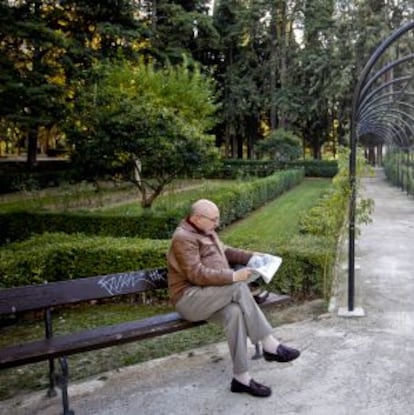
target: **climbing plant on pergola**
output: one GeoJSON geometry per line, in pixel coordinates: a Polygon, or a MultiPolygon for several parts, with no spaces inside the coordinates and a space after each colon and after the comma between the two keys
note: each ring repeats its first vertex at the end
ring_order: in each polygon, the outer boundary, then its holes
{"type": "Polygon", "coordinates": [[[351,130],[349,176],[351,190],[349,215],[348,292],[348,310],[351,314],[354,310],[355,253],[355,219],[357,191],[356,187],[356,160],[357,148],[359,143],[379,144],[384,145],[389,149],[400,149],[409,153],[414,144],[414,20],[402,26],[385,39],[374,52],[365,66],[361,74],[356,88],[354,92],[351,119],[351,130]]]}

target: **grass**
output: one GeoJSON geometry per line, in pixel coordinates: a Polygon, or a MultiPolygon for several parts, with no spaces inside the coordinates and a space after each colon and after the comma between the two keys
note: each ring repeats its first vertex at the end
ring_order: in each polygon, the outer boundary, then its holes
{"type": "MultiPolygon", "coordinates": [[[[110,206],[120,204],[120,206],[129,205],[124,201],[130,201],[129,206],[135,206],[140,212],[140,197],[137,188],[130,183],[126,183],[104,182],[97,185],[90,183],[83,182],[76,184],[64,184],[58,187],[39,190],[22,191],[10,194],[0,195],[0,211],[6,212],[17,210],[35,210],[40,209],[56,211],[79,209],[104,209],[110,206]]],[[[205,185],[205,181],[199,180],[178,180],[166,187],[164,194],[160,198],[161,201],[165,196],[175,192],[179,193],[182,189],[193,188],[205,185]]],[[[117,211],[118,208],[109,208],[117,211]]]]}
{"type": "MultiPolygon", "coordinates": [[[[310,208],[330,185],[330,179],[306,179],[303,183],[255,212],[245,219],[228,227],[220,233],[223,240],[229,244],[237,241],[238,246],[241,242],[244,247],[260,250],[260,245],[267,246],[271,242],[292,237],[298,230],[298,220],[301,214],[310,208]]],[[[71,381],[81,379],[120,367],[195,348],[204,345],[224,340],[222,329],[212,324],[207,324],[193,329],[171,334],[156,338],[71,356],[69,360],[71,381]]],[[[63,333],[136,319],[170,311],[170,307],[164,304],[145,306],[134,303],[109,303],[100,305],[83,305],[54,312],[54,333],[63,333]]],[[[48,382],[47,373],[47,361],[0,371],[0,400],[6,399],[29,390],[42,389],[46,390],[48,382]]],[[[0,328],[0,346],[30,339],[42,338],[43,334],[43,321],[32,317],[16,325],[6,325],[0,328]]],[[[325,305],[320,301],[314,309],[296,313],[289,311],[284,312],[280,310],[266,312],[273,326],[323,312],[325,305]]]]}
{"type": "MultiPolygon", "coordinates": [[[[170,190],[155,200],[152,209],[165,211],[174,208],[183,204],[187,206],[189,200],[195,200],[206,197],[210,193],[219,188],[234,183],[234,181],[218,180],[202,180],[190,182],[185,186],[178,187],[174,186],[170,187],[170,190]]],[[[136,201],[129,203],[124,203],[114,206],[106,206],[95,209],[101,213],[111,215],[138,215],[142,213],[142,208],[136,201]]]]}
{"type": "Polygon", "coordinates": [[[308,211],[331,185],[331,180],[325,179],[305,179],[302,183],[251,214],[248,218],[244,219],[225,228],[220,234],[221,238],[229,245],[239,245],[260,251],[261,246],[268,246],[270,244],[291,239],[293,235],[297,234],[299,229],[299,219],[302,214],[308,211]]]}

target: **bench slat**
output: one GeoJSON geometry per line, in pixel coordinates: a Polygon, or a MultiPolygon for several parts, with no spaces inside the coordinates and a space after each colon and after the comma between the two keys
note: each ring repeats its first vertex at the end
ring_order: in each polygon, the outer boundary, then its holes
{"type": "Polygon", "coordinates": [[[107,298],[119,295],[132,294],[147,291],[153,289],[167,288],[167,268],[160,268],[149,270],[128,272],[56,282],[40,285],[26,286],[0,290],[0,315],[35,310],[56,306],[76,303],[84,301],[107,298]]]}
{"type": "Polygon", "coordinates": [[[93,350],[142,339],[153,337],[197,326],[206,322],[189,322],[181,318],[178,313],[173,312],[160,316],[156,316],[140,320],[123,323],[115,325],[97,328],[51,338],[51,339],[40,340],[20,345],[7,347],[0,349],[0,368],[7,368],[25,364],[38,362],[50,358],[55,358],[67,355],[93,350]]]}
{"type": "MultiPolygon", "coordinates": [[[[198,322],[190,322],[182,319],[177,312],[173,312],[167,314],[151,317],[145,319],[92,329],[51,338],[52,339],[39,340],[24,344],[7,347],[0,349],[0,368],[7,368],[42,361],[48,359],[102,348],[161,335],[182,330],[200,325],[205,323],[204,321],[198,322]]],[[[278,304],[283,304],[290,301],[290,297],[286,295],[282,295],[270,293],[266,300],[259,307],[266,307],[278,304]]]]}

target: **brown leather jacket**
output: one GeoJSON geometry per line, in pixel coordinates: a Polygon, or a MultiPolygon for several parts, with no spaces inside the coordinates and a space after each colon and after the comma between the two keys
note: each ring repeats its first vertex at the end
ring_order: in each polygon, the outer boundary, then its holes
{"type": "Polygon", "coordinates": [[[233,281],[233,271],[231,267],[237,264],[246,265],[253,253],[251,252],[226,246],[219,240],[217,233],[206,234],[197,229],[187,220],[183,220],[174,232],[167,256],[169,293],[172,303],[176,304],[183,294],[186,289],[192,286],[217,286],[231,284],[233,281]]]}

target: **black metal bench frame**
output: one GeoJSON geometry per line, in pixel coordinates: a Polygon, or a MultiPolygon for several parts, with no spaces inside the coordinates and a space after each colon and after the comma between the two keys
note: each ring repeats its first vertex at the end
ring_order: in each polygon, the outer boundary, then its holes
{"type": "MultiPolygon", "coordinates": [[[[151,291],[167,288],[167,273],[166,268],[155,269],[106,275],[45,284],[3,289],[0,290],[0,317],[30,311],[42,310],[44,315],[45,333],[45,338],[21,344],[13,345],[0,348],[0,369],[4,369],[47,360],[49,364],[49,387],[47,395],[51,397],[56,395],[55,386],[61,387],[62,394],[63,415],[74,415],[74,411],[69,408],[69,403],[67,386],[69,377],[67,359],[70,355],[140,340],[178,331],[204,324],[206,322],[190,322],[182,319],[178,313],[172,312],[139,320],[85,330],[63,335],[54,336],[53,331],[51,314],[54,307],[63,306],[84,302],[151,291]],[[56,373],[54,359],[58,359],[60,366],[60,373],[56,373]]],[[[260,305],[262,307],[286,303],[290,300],[290,296],[270,293],[260,305]]],[[[256,351],[254,358],[259,357],[260,353],[259,345],[255,345],[256,351]]]]}

